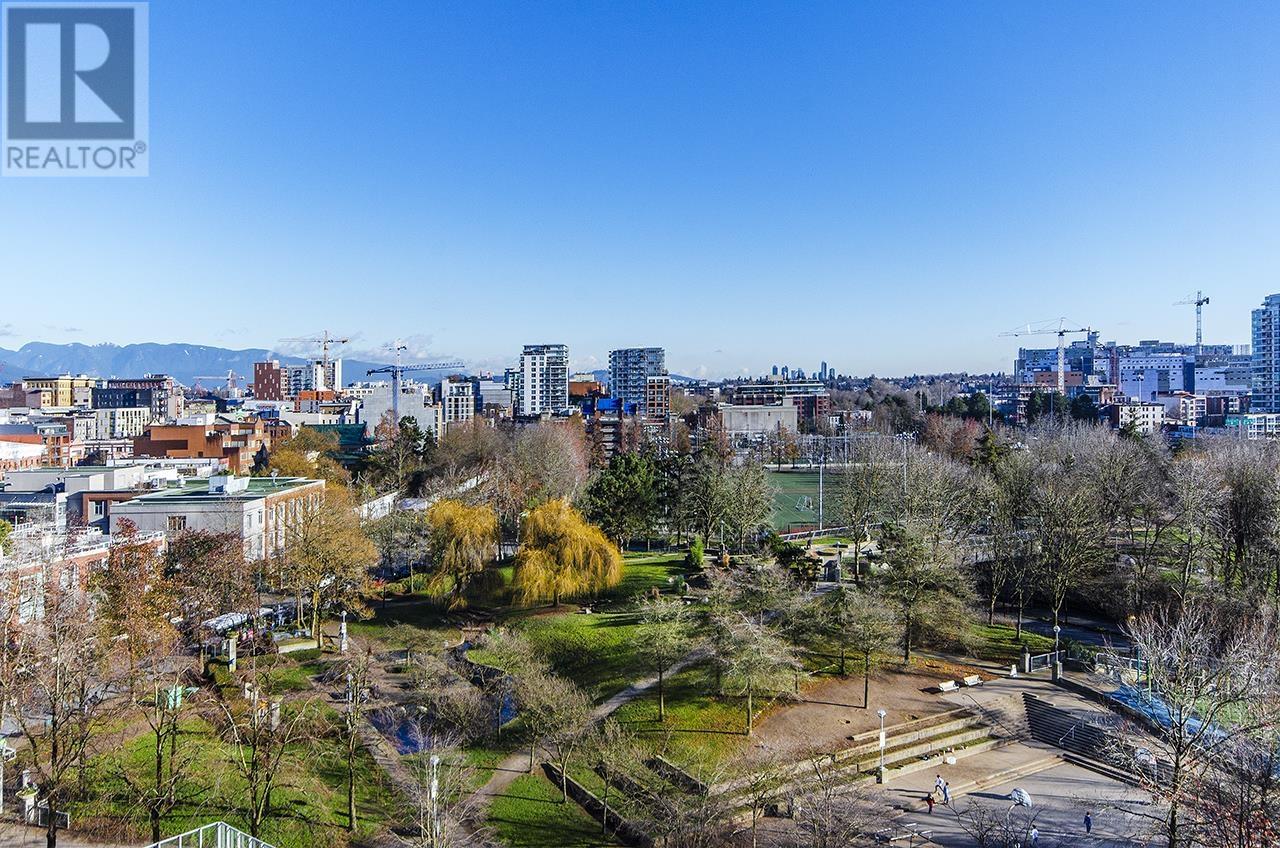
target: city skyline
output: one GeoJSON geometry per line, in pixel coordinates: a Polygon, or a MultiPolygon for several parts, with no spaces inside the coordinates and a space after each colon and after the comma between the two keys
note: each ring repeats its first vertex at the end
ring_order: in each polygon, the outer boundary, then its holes
{"type": "Polygon", "coordinates": [[[997,8],[984,11],[706,5],[634,15],[626,8],[386,5],[359,9],[319,2],[303,16],[283,4],[232,17],[218,7],[166,4],[151,9],[152,176],[136,180],[7,180],[0,208],[0,245],[8,258],[0,348],[28,341],[167,342],[276,348],[275,340],[328,327],[361,340],[352,348],[376,351],[393,338],[413,339],[422,355],[461,358],[481,369],[511,364],[521,342],[554,339],[569,345],[575,369],[606,368],[609,349],[652,344],[667,348],[671,372],[707,378],[765,373],[776,360],[813,370],[826,358],[848,374],[1008,370],[1019,346],[999,332],[1062,314],[1118,340],[1193,338],[1193,310],[1171,304],[1200,288],[1213,298],[1205,313],[1205,338],[1246,344],[1251,309],[1276,287],[1280,168],[1274,156],[1280,110],[1272,93],[1280,62],[1271,48],[1280,10],[1266,5],[997,8]],[[157,322],[152,307],[205,291],[199,310],[157,322]],[[475,297],[483,304],[483,328],[449,306],[475,297]],[[96,305],[61,317],[48,296],[96,305]],[[590,310],[601,297],[625,301],[625,310],[590,310]]]}

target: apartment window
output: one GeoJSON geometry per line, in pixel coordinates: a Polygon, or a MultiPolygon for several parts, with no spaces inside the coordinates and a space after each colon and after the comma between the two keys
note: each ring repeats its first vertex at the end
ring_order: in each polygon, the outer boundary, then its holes
{"type": "Polygon", "coordinates": [[[187,526],[187,517],[184,515],[173,515],[167,517],[167,527],[169,532],[175,533],[185,530],[187,526]]]}
{"type": "Polygon", "coordinates": [[[105,517],[106,501],[93,501],[91,504],[91,513],[95,519],[99,519],[105,517]]]}

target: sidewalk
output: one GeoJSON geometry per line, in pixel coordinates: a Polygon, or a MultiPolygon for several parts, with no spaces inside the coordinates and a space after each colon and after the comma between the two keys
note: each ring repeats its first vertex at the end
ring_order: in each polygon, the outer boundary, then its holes
{"type": "MultiPolygon", "coordinates": [[[[955,765],[941,764],[934,769],[916,771],[892,778],[880,789],[886,801],[896,808],[911,812],[927,812],[925,797],[934,789],[936,777],[939,773],[948,784],[952,801],[975,789],[980,789],[1007,781],[1014,775],[1027,775],[1056,766],[1062,763],[1059,750],[1037,742],[1014,742],[985,752],[958,759],[955,765]]],[[[941,793],[935,795],[935,801],[941,806],[941,793]]]]}
{"type": "MultiPolygon", "coordinates": [[[[1128,648],[1129,640],[1116,624],[1095,618],[1074,614],[1065,617],[1061,624],[1060,638],[1096,647],[1110,646],[1120,649],[1128,648]]],[[[1032,608],[1025,611],[1023,621],[1024,630],[1052,638],[1052,610],[1040,608],[1032,608]]],[[[1016,616],[1007,612],[998,612],[995,617],[997,622],[1011,627],[1015,626],[1016,616]]]]}
{"type": "MultiPolygon", "coordinates": [[[[0,822],[0,848],[43,848],[46,844],[46,829],[30,827],[10,821],[0,822]]],[[[138,848],[138,845],[122,845],[118,843],[110,843],[87,841],[77,836],[74,831],[58,830],[58,848],[138,848]]]]}

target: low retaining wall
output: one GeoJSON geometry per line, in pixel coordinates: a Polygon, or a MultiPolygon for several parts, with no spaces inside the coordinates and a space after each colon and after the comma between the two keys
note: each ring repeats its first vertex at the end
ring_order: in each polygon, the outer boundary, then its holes
{"type": "MultiPolygon", "coordinates": [[[[604,802],[592,792],[571,777],[564,777],[564,783],[568,796],[593,818],[618,837],[624,844],[638,848],[652,848],[653,840],[639,829],[635,824],[624,818],[611,806],[606,810],[604,802]]],[[[561,785],[562,773],[559,767],[551,763],[542,763],[545,774],[557,787],[561,785]]]]}
{"type": "Polygon", "coordinates": [[[654,756],[644,764],[657,774],[678,788],[690,793],[701,795],[705,797],[711,793],[712,787],[705,784],[679,766],[660,756],[654,756]]]}

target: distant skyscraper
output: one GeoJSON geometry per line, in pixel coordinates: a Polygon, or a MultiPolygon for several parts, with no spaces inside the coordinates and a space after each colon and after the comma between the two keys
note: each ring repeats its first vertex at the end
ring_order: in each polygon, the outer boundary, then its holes
{"type": "Polygon", "coordinates": [[[537,345],[525,345],[515,377],[514,398],[517,415],[539,415],[564,411],[569,408],[568,383],[568,350],[565,344],[541,344],[537,345]]]}
{"type": "Polygon", "coordinates": [[[1265,298],[1262,306],[1252,311],[1252,396],[1250,404],[1250,411],[1264,413],[1280,413],[1280,294],[1272,294],[1265,298]]]}
{"type": "Polygon", "coordinates": [[[782,366],[781,371],[781,376],[784,380],[789,379],[790,375],[790,370],[788,366],[782,366]]]}
{"type": "Polygon", "coordinates": [[[772,376],[779,376],[779,366],[775,364],[772,367],[772,376]]]}
{"type": "Polygon", "coordinates": [[[662,347],[616,349],[609,354],[610,390],[612,397],[624,403],[635,404],[639,413],[643,416],[647,414],[648,407],[649,377],[666,377],[665,353],[662,347]]]}
{"type": "Polygon", "coordinates": [[[822,361],[820,366],[819,379],[825,381],[828,376],[828,367],[826,361],[822,361]]]}

